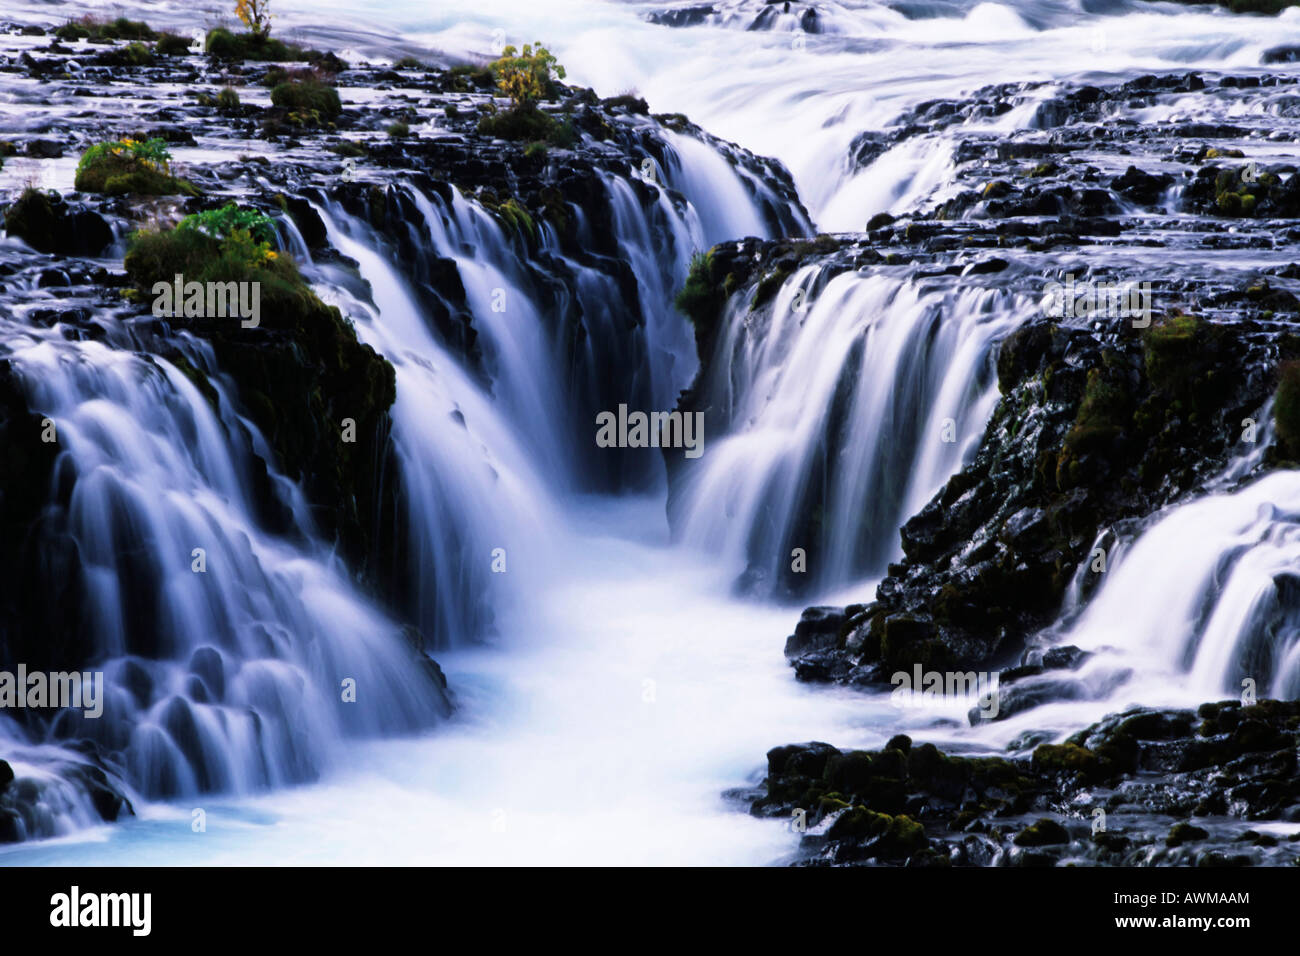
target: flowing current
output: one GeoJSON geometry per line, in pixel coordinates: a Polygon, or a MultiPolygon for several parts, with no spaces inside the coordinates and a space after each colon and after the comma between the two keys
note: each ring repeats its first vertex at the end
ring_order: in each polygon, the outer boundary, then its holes
{"type": "MultiPolygon", "coordinates": [[[[51,785],[45,828],[56,838],[0,851],[0,863],[769,863],[793,849],[796,836],[726,805],[720,792],[757,776],[767,747],[806,738],[871,748],[903,728],[997,749],[1027,725],[1021,718],[963,733],[891,707],[887,698],[797,685],[779,650],[805,598],[862,602],[897,551],[898,529],[970,455],[996,400],[993,349],[1035,306],[999,289],[932,284],[901,273],[792,274],[766,309],[763,335],[752,334],[730,302],[719,346],[730,358],[725,380],[704,383],[728,417],[668,510],[661,464],[654,456],[602,458],[591,444],[595,412],[618,404],[667,409],[697,371],[691,329],[670,305],[693,250],[769,231],[762,190],[705,143],[677,136],[663,178],[689,202],[648,215],[617,177],[605,184],[623,255],[635,271],[644,324],[631,347],[618,336],[606,276],[568,262],[587,315],[608,315],[574,376],[563,372],[546,302],[520,270],[516,242],[479,205],[456,193],[448,202],[407,190],[419,244],[460,267],[490,385],[432,333],[382,237],[323,197],[316,205],[333,246],[359,265],[304,263],[315,286],[397,370],[392,442],[403,480],[411,615],[434,641],[457,708],[447,720],[394,624],[355,590],[299,509],[291,542],[259,532],[245,489],[250,463],[235,434],[262,441],[250,424],[220,420],[177,367],[8,325],[4,330],[35,408],[66,424],[62,479],[74,489],[60,527],[87,555],[110,687],[130,719],[95,732],[129,737],[133,764],[123,769],[138,816],[104,828],[75,794],[51,785]],[[796,604],[779,604],[789,555],[806,531],[792,522],[816,475],[824,513],[815,566],[796,604]],[[338,672],[382,691],[355,710],[335,704],[338,672]],[[193,541],[207,541],[207,587],[195,589],[193,541]],[[823,444],[832,422],[844,451],[830,464],[823,444]],[[595,372],[606,364],[622,371],[618,388],[595,372]],[[206,811],[207,833],[191,832],[193,809],[206,811]],[[513,304],[501,314],[491,307],[497,289],[513,304]],[[951,420],[953,441],[934,440],[951,420]]],[[[872,215],[943,197],[955,174],[955,144],[940,132],[909,140],[865,165],[850,162],[853,140],[920,102],[1010,80],[1095,81],[1159,70],[1256,67],[1263,49],[1300,36],[1295,10],[1271,21],[1148,3],[820,4],[817,33],[790,16],[750,2],[722,2],[706,23],[674,29],[648,19],[682,4],[485,0],[466,10],[396,2],[366,16],[372,32],[357,31],[352,3],[308,0],[278,4],[279,28],[326,39],[345,56],[394,57],[414,47],[472,59],[508,43],[544,39],[576,80],[608,96],[628,91],[789,167],[817,229],[860,232],[872,215]]],[[[1034,712],[1033,727],[1066,730],[1128,701],[1192,703],[1235,690],[1246,673],[1270,674],[1260,696],[1300,692],[1300,640],[1284,599],[1300,542],[1300,487],[1285,473],[1169,511],[1126,548],[1107,582],[1062,638],[1100,653],[1078,677],[1096,692],[1034,712]],[[1110,699],[1111,675],[1127,668],[1142,674],[1110,699]]],[[[39,775],[55,749],[14,733],[15,770],[39,775]]],[[[987,122],[992,132],[1031,124],[1033,102],[987,122]]],[[[160,23],[183,14],[166,3],[128,10],[160,23]]],[[[287,244],[307,256],[286,222],[287,244]]]]}

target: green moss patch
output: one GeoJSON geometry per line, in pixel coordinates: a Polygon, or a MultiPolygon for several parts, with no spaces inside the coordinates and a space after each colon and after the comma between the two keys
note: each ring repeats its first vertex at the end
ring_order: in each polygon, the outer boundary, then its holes
{"type": "Polygon", "coordinates": [[[169,163],[170,154],[161,138],[144,141],[126,139],[95,144],[82,155],[76,171],[75,186],[78,191],[114,195],[199,195],[199,189],[187,180],[171,176],[169,163]]]}

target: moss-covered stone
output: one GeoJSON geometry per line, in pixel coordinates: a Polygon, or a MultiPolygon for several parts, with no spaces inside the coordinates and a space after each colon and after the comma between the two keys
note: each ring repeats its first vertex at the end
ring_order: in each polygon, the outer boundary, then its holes
{"type": "Polygon", "coordinates": [[[125,261],[128,274],[142,294],[151,294],[156,282],[171,283],[178,273],[188,282],[259,282],[261,322],[257,328],[243,328],[239,322],[219,317],[180,320],[212,344],[220,367],[236,383],[238,400],[269,442],[281,472],[301,482],[323,530],[339,539],[345,556],[364,574],[371,564],[371,524],[365,516],[375,513],[379,491],[377,470],[389,426],[387,411],[395,398],[395,374],[388,362],[356,338],[355,331],[336,307],[324,305],[299,273],[291,258],[282,253],[263,254],[245,238],[217,238],[193,227],[137,233],[125,261]],[[347,419],[355,426],[355,441],[344,440],[347,419]]]}
{"type": "Polygon", "coordinates": [[[1287,459],[1293,461],[1300,460],[1300,361],[1293,360],[1282,363],[1278,372],[1278,386],[1274,397],[1273,414],[1280,454],[1287,459]]]}
{"type": "Polygon", "coordinates": [[[1206,839],[1209,835],[1208,831],[1200,827],[1185,822],[1179,823],[1172,827],[1165,841],[1168,847],[1177,847],[1187,843],[1200,841],[1206,839]]]}
{"type": "Polygon", "coordinates": [[[1058,822],[1050,818],[1042,818],[1029,826],[1016,835],[1013,842],[1019,847],[1038,847],[1068,844],[1070,840],[1068,831],[1058,822]]]}

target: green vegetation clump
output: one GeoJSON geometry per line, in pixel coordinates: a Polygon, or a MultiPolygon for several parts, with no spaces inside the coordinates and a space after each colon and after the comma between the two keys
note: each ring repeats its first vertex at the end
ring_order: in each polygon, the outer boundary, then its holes
{"type": "Polygon", "coordinates": [[[887,858],[904,858],[924,848],[928,843],[924,828],[921,824],[904,815],[893,816],[876,812],[861,805],[845,811],[836,819],[827,832],[827,838],[831,840],[849,839],[860,840],[871,840],[872,855],[887,858]]]}
{"type": "Polygon", "coordinates": [[[1067,844],[1069,840],[1068,831],[1056,821],[1049,818],[1043,818],[1021,831],[1013,840],[1015,845],[1023,847],[1039,847],[1053,845],[1067,844]]]}
{"type": "Polygon", "coordinates": [[[116,195],[136,194],[145,195],[199,195],[199,189],[188,181],[171,175],[169,164],[170,154],[163,139],[139,140],[127,139],[97,143],[83,154],[76,169],[75,186],[78,191],[116,195]]]}
{"type": "Polygon", "coordinates": [[[412,56],[405,56],[398,60],[394,64],[394,69],[399,70],[423,70],[427,69],[424,63],[412,56]]]}
{"type": "Polygon", "coordinates": [[[106,50],[95,57],[95,63],[112,66],[149,66],[155,63],[154,55],[142,42],[134,41],[121,48],[106,50]]]}
{"type": "Polygon", "coordinates": [[[230,111],[237,110],[241,104],[240,98],[236,90],[231,87],[225,87],[216,95],[215,104],[218,109],[225,111],[230,111]]]}
{"type": "MultiPolygon", "coordinates": [[[[486,70],[499,91],[511,99],[511,107],[507,110],[491,113],[480,120],[477,130],[482,134],[510,141],[541,142],[561,148],[571,147],[577,140],[577,134],[570,123],[559,120],[537,108],[538,101],[555,97],[557,90],[554,80],[565,78],[564,68],[557,63],[556,58],[539,43],[535,45],[525,45],[521,51],[508,45],[500,58],[490,64],[486,70]]],[[[482,74],[468,73],[462,75],[474,77],[482,74]]]]}
{"type": "Polygon", "coordinates": [[[55,30],[54,34],[58,39],[68,41],[83,39],[106,41],[111,40],[155,40],[159,35],[143,21],[133,21],[125,17],[119,17],[112,20],[103,20],[87,15],[74,20],[70,20],[55,30]]]}
{"type": "Polygon", "coordinates": [[[526,238],[536,238],[536,225],[531,215],[515,198],[508,198],[503,202],[495,203],[483,196],[482,201],[485,206],[497,215],[508,228],[521,234],[526,238]]]}
{"type": "MultiPolygon", "coordinates": [[[[1230,217],[1255,217],[1261,199],[1275,198],[1285,203],[1285,198],[1280,190],[1281,180],[1276,174],[1247,167],[1220,171],[1214,180],[1215,208],[1220,214],[1230,217]]],[[[1290,215],[1285,209],[1274,209],[1273,214],[1290,215]]]]}
{"type": "Polygon", "coordinates": [[[157,54],[167,56],[175,56],[186,55],[189,51],[191,42],[189,38],[169,33],[162,33],[155,44],[154,50],[157,54]]]}
{"type": "Polygon", "coordinates": [[[342,140],[326,147],[328,151],[340,156],[358,158],[366,156],[367,152],[363,147],[353,142],[346,140],[342,140]]]}
{"type": "Polygon", "coordinates": [[[1279,369],[1279,384],[1274,397],[1273,414],[1280,452],[1287,460],[1300,460],[1300,361],[1289,361],[1282,364],[1279,369]]]}
{"type": "Polygon", "coordinates": [[[323,59],[326,55],[318,51],[305,49],[282,41],[265,34],[251,32],[238,34],[221,27],[208,31],[205,41],[205,52],[217,60],[248,60],[268,62],[313,61],[323,59]]]}
{"type": "Polygon", "coordinates": [[[697,330],[709,329],[716,325],[726,299],[716,280],[715,261],[712,250],[704,253],[696,252],[692,256],[686,282],[675,298],[675,305],[679,312],[689,318],[697,330]]]}
{"type": "Polygon", "coordinates": [[[398,120],[386,127],[386,132],[389,137],[395,139],[404,138],[410,135],[410,126],[404,121],[398,120]]]}
{"type": "Polygon", "coordinates": [[[338,116],[342,110],[341,101],[336,87],[309,77],[300,79],[291,79],[280,83],[272,89],[271,98],[273,105],[283,108],[305,120],[310,119],[318,123],[321,118],[330,119],[338,116]]]}
{"type": "Polygon", "coordinates": [[[521,52],[513,46],[505,46],[501,57],[491,63],[488,67],[500,92],[509,97],[515,110],[542,99],[554,98],[556,90],[554,80],[566,78],[565,69],[546,48],[538,43],[533,45],[525,44],[521,52]]]}
{"type": "Polygon", "coordinates": [[[489,114],[481,118],[477,127],[480,134],[505,140],[531,143],[540,142],[559,148],[570,148],[577,142],[578,134],[569,122],[561,121],[530,104],[523,107],[489,114]]]}
{"type": "Polygon", "coordinates": [[[773,270],[764,275],[758,284],[750,303],[751,311],[770,301],[788,278],[794,271],[794,263],[788,260],[779,261],[773,270]]]}

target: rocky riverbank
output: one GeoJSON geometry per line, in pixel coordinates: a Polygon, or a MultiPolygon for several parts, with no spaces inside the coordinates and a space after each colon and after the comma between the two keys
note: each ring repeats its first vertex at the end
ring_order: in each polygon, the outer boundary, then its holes
{"type": "MultiPolygon", "coordinates": [[[[679,304],[693,320],[704,368],[681,407],[703,412],[717,434],[737,426],[703,386],[741,358],[722,347],[732,323],[743,322],[748,337],[776,323],[796,284],[811,307],[838,275],[892,272],[919,282],[1005,290],[1041,304],[990,356],[1000,396],[978,446],[936,496],[901,527],[901,555],[884,569],[873,601],[806,610],[784,650],[799,679],[879,690],[897,673],[991,671],[1000,677],[998,720],[1050,703],[1109,693],[1073,676],[1088,653],[1060,644],[1062,609],[1078,615],[1107,571],[1107,559],[1172,504],[1246,484],[1273,469],[1296,467],[1286,380],[1297,357],[1300,267],[1287,252],[1300,236],[1299,176],[1285,144],[1294,140],[1294,76],[1149,75],[1110,87],[1054,88],[1044,97],[1036,84],[1002,84],[962,100],[922,103],[883,131],[859,136],[854,161],[864,166],[909,139],[957,130],[957,181],[936,205],[873,219],[862,233],[800,242],[725,244],[698,260],[679,304]],[[1032,107],[1030,129],[1007,136],[978,131],[979,120],[1032,107]],[[1256,250],[1259,263],[1238,267],[1220,250],[1256,250]],[[1161,122],[1139,122],[1137,114],[1177,103],[1161,122]]],[[[761,795],[747,797],[757,815],[807,815],[803,863],[1016,864],[1287,863],[1297,855],[1247,822],[1296,820],[1294,705],[1269,701],[1243,709],[1229,702],[1190,712],[1128,712],[1053,744],[1053,733],[1022,735],[1006,757],[958,758],[901,737],[880,753],[844,752],[820,743],[775,748],[761,795]],[[1223,713],[1278,733],[1247,756],[1215,721],[1223,713]],[[1223,787],[1270,794],[1263,802],[1223,798],[1223,787]],[[1111,828],[1090,834],[1090,812],[1110,813],[1111,828]]],[[[808,517],[796,541],[819,541],[822,478],[805,501],[808,517]]]]}

